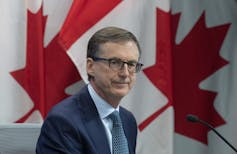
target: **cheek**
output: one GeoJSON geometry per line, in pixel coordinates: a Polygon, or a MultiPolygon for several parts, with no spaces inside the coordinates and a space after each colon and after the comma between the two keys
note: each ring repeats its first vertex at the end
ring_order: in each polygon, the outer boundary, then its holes
{"type": "Polygon", "coordinates": [[[130,78],[131,83],[130,81],[130,86],[132,87],[136,81],[136,75],[132,76],[130,78]]]}
{"type": "Polygon", "coordinates": [[[112,77],[112,73],[108,70],[102,70],[104,71],[100,71],[98,72],[96,77],[94,78],[100,82],[103,82],[105,84],[109,84],[110,80],[112,77]]]}

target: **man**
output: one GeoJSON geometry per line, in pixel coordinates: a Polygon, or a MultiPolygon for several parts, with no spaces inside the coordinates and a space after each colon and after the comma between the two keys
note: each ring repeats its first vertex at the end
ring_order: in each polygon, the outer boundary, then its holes
{"type": "Polygon", "coordinates": [[[140,71],[142,66],[139,62],[141,52],[138,41],[132,33],[120,28],[114,27],[107,27],[100,30],[93,35],[89,41],[87,51],[87,71],[89,84],[82,88],[79,93],[64,100],[56,105],[48,114],[43,124],[37,145],[36,152],[44,154],[64,153],[77,154],[105,154],[116,153],[124,154],[128,153],[135,154],[137,131],[137,125],[134,117],[131,112],[120,106],[119,104],[121,100],[131,89],[136,79],[136,73],[140,71]],[[120,134],[115,137],[116,132],[119,128],[115,131],[115,123],[111,113],[119,113],[122,122],[120,134]]]}

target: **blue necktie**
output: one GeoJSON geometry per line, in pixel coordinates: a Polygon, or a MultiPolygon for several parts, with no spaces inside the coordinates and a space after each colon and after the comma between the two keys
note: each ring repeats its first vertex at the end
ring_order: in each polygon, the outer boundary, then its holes
{"type": "Polygon", "coordinates": [[[118,111],[115,111],[109,115],[109,119],[110,117],[113,122],[113,125],[111,133],[112,135],[112,140],[113,154],[129,154],[128,145],[126,137],[124,133],[123,126],[122,128],[122,123],[120,118],[119,113],[118,111]]]}

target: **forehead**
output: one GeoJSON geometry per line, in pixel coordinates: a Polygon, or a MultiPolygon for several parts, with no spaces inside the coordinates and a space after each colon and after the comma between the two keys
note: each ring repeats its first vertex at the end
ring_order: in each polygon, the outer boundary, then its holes
{"type": "Polygon", "coordinates": [[[139,51],[137,46],[135,42],[133,41],[124,41],[122,42],[107,42],[101,45],[100,46],[100,51],[99,55],[111,58],[114,57],[120,58],[123,59],[131,59],[138,60],[139,56],[139,51]]]}

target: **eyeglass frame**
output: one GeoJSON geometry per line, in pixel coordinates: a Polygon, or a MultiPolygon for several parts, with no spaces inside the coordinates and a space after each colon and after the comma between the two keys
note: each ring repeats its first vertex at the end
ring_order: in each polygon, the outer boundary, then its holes
{"type": "Polygon", "coordinates": [[[109,65],[109,69],[110,68],[114,70],[117,71],[121,70],[124,66],[124,64],[127,64],[128,68],[128,71],[131,73],[136,73],[140,72],[143,65],[144,64],[134,61],[123,61],[122,59],[118,58],[110,58],[94,57],[89,57],[91,58],[95,61],[107,61],[109,65]],[[114,68],[114,69],[111,67],[111,63],[114,59],[116,62],[120,62],[121,63],[120,65],[120,69],[118,66],[118,70],[114,68]],[[131,70],[134,65],[134,70],[135,71],[131,70]]]}

